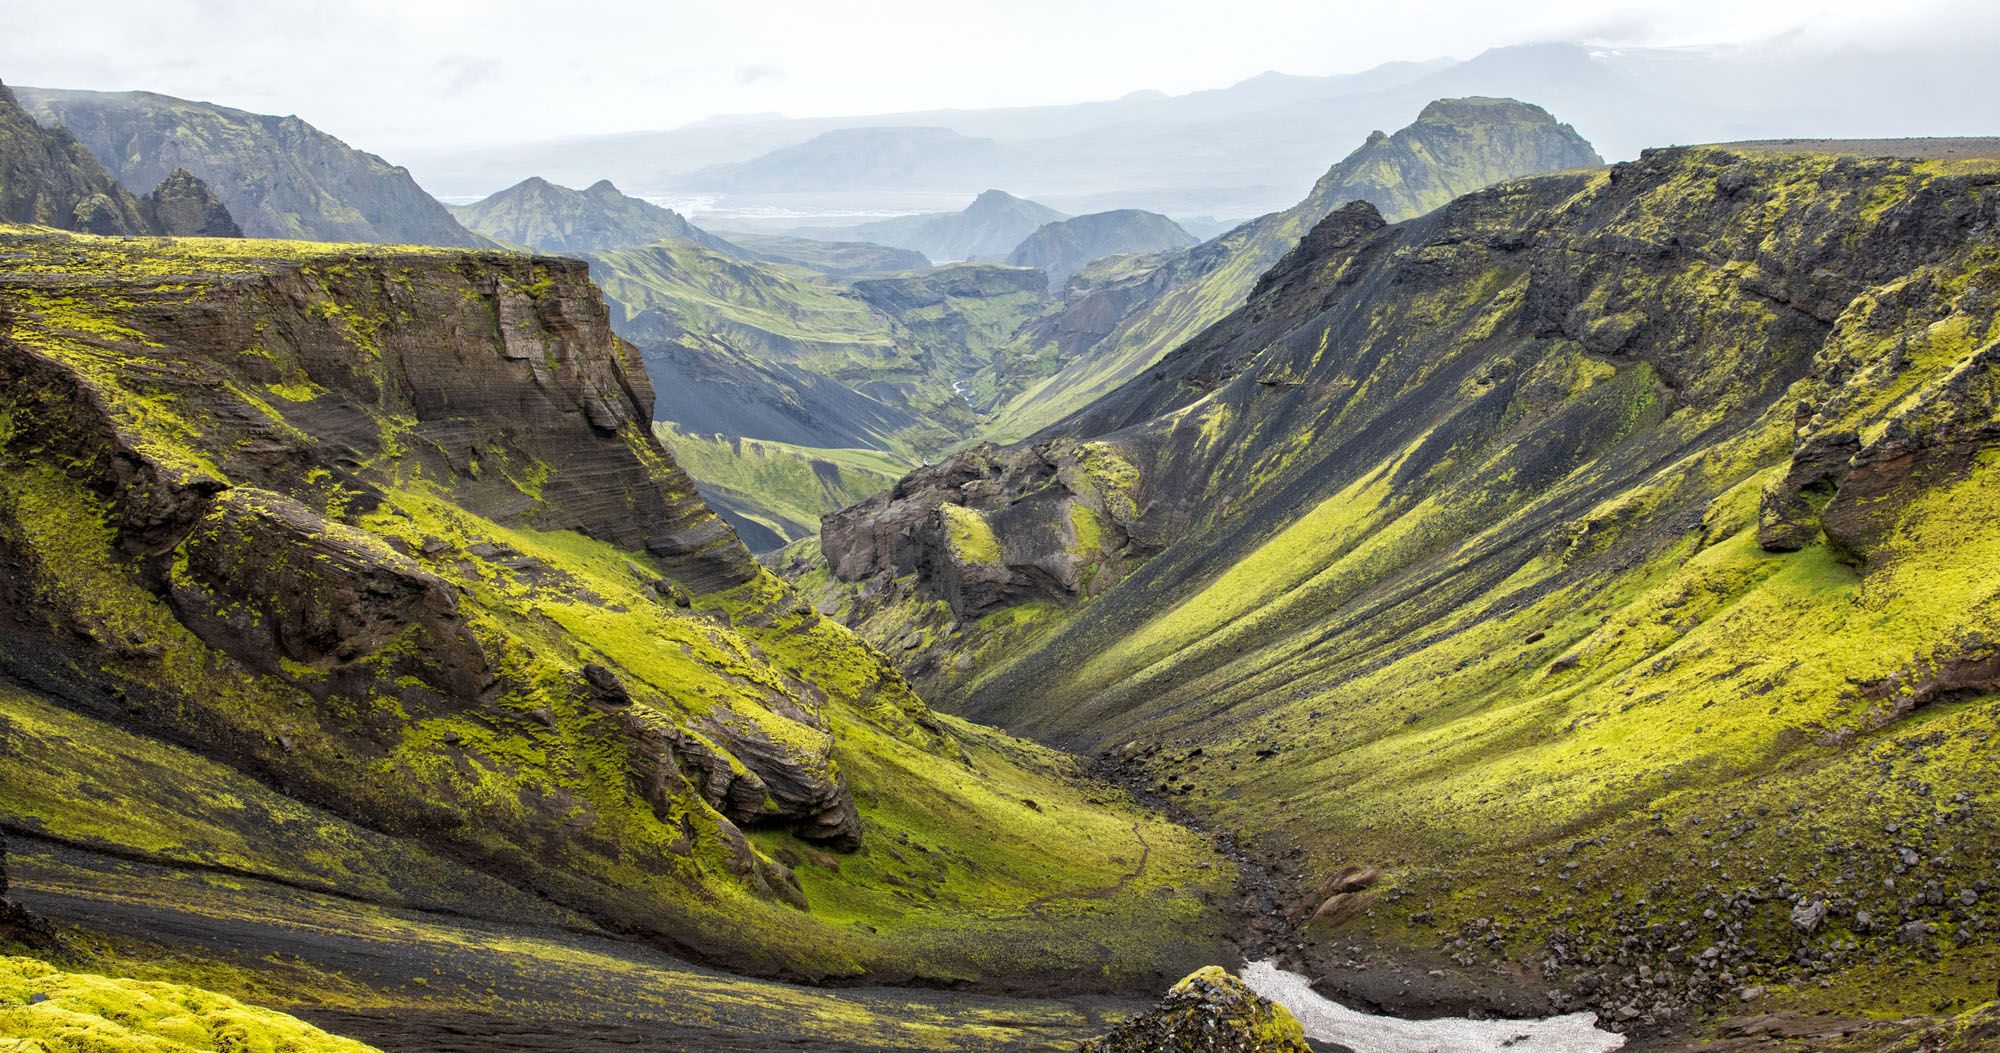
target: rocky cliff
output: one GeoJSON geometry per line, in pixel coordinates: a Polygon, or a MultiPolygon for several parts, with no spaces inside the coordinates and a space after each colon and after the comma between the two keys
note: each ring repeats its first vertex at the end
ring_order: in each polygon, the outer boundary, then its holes
{"type": "Polygon", "coordinates": [[[20,88],[16,92],[27,111],[47,126],[59,126],[86,146],[121,183],[139,188],[158,185],[177,169],[184,169],[208,184],[243,231],[253,236],[333,241],[475,246],[488,244],[456,223],[444,206],[425,193],[404,169],[349,146],[295,116],[276,117],[144,92],[121,93],[20,88]]]}
{"type": "Polygon", "coordinates": [[[483,886],[484,911],[523,913],[510,884],[572,919],[751,972],[1008,984],[1076,974],[1116,987],[1175,971],[1216,931],[1204,898],[1226,879],[1202,843],[1083,782],[1063,759],[928,711],[890,665],[761,570],[649,431],[653,392],[635,351],[610,333],[607,307],[577,260],[227,239],[100,239],[5,227],[0,296],[0,725],[46,740],[121,742],[116,752],[37,746],[34,764],[0,766],[0,794],[39,834],[137,859],[377,902],[387,868],[394,906],[483,886]],[[1080,924],[1046,907],[1112,886],[1173,884],[1190,895],[1148,895],[1080,924]],[[100,785],[85,767],[152,765],[100,785]],[[357,857],[341,846],[357,827],[382,840],[357,857]],[[308,814],[273,841],[271,814],[308,814]]]}
{"type": "Polygon", "coordinates": [[[906,480],[894,497],[827,531],[830,573],[869,586],[828,589],[826,602],[884,643],[921,636],[925,682],[957,709],[1087,749],[1113,749],[1136,779],[1258,842],[1299,875],[1288,894],[1315,964],[1352,1000],[1420,1008],[1424,974],[1372,983],[1370,969],[1433,967],[1517,1011],[1589,1005],[1627,1028],[1662,1024],[1701,1006],[1767,999],[1811,1012],[1882,1005],[1881,967],[1925,1005],[1978,998],[1961,965],[1990,952],[1991,772],[1994,578],[1992,354],[2000,162],[1818,153],[1752,147],[1655,150],[1636,163],[1499,184],[1397,225],[1364,203],[1335,210],[1259,281],[1245,306],[1057,430],[1118,460],[1130,510],[1119,526],[1158,554],[1105,560],[1109,588],[966,591],[966,580],[1045,581],[1036,561],[1074,536],[1054,519],[993,511],[1078,498],[1029,470],[1062,444],[995,451],[906,480]],[[966,546],[938,525],[974,516],[988,529],[966,546]],[[1493,982],[1494,968],[1536,976],[1537,990],[1493,982]],[[1358,893],[1342,882],[1372,866],[1380,879],[1358,893]]]}
{"type": "Polygon", "coordinates": [[[139,201],[105,171],[87,149],[62,130],[43,130],[22,110],[12,90],[0,84],[0,221],[42,225],[99,234],[141,234],[153,231],[139,201]]]}

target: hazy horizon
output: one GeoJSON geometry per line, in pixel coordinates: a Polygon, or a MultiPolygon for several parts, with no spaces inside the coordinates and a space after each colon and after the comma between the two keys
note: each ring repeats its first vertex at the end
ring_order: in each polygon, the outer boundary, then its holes
{"type": "Polygon", "coordinates": [[[1933,0],[1896,12],[1861,3],[1554,3],[1527,15],[1454,0],[1409,3],[1386,9],[1305,8],[1276,0],[1244,0],[1219,21],[1204,4],[1115,2],[1080,8],[1043,0],[972,14],[907,0],[871,4],[858,11],[789,2],[753,12],[715,3],[594,5],[588,17],[548,18],[546,5],[519,0],[398,5],[372,0],[307,17],[243,0],[110,1],[60,6],[11,4],[16,31],[0,42],[0,81],[51,88],[150,91],[266,113],[295,114],[361,148],[391,154],[665,129],[730,116],[855,117],[916,111],[1053,105],[1116,99],[1137,92],[1185,93],[1222,88],[1265,72],[1317,76],[1359,72],[1388,62],[1471,57],[1495,47],[1566,41],[1606,48],[1751,48],[1777,62],[1844,52],[1884,55],[1916,47],[1972,55],[2000,36],[2000,14],[1964,0],[1933,0]]]}

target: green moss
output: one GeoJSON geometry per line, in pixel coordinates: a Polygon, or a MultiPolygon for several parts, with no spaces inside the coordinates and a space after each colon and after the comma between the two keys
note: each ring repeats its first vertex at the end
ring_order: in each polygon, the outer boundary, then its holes
{"type": "Polygon", "coordinates": [[[997,536],[985,519],[978,511],[960,505],[946,504],[939,507],[938,512],[945,520],[947,537],[955,554],[967,563],[985,565],[1000,565],[1003,560],[997,536]]]}
{"type": "Polygon", "coordinates": [[[367,1053],[372,1047],[330,1035],[290,1016],[247,1005],[222,995],[174,984],[128,980],[60,971],[30,958],[0,958],[0,1032],[20,1049],[58,1053],[334,1053],[367,1053]]]}

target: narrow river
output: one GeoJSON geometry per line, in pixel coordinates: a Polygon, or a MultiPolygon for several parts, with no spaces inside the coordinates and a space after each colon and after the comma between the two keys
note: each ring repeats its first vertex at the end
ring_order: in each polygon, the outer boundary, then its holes
{"type": "Polygon", "coordinates": [[[1412,1020],[1366,1014],[1343,1006],[1314,993],[1305,977],[1281,969],[1269,960],[1249,962],[1240,974],[1247,985],[1260,995],[1285,1006],[1298,1018],[1309,1038],[1338,1043],[1360,1053],[1607,1053],[1625,1046],[1625,1037],[1596,1028],[1596,1014],[1586,1012],[1535,1020],[1474,1020],[1459,1018],[1412,1020]]]}

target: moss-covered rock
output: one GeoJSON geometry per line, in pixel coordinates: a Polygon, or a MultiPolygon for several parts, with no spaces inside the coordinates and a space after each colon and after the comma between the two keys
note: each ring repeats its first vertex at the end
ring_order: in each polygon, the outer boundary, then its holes
{"type": "Polygon", "coordinates": [[[1263,998],[1219,966],[1208,966],[1187,976],[1170,990],[1157,1008],[1121,1024],[1109,1034],[1082,1046],[1083,1053],[1310,1053],[1302,1027],[1285,1007],[1263,998]]]}

